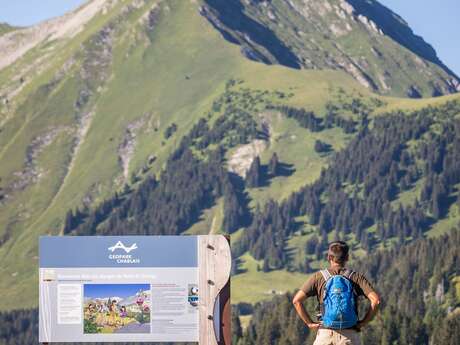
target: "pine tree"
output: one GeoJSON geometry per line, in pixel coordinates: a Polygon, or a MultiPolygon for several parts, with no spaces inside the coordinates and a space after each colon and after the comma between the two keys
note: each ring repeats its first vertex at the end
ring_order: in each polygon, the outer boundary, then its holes
{"type": "Polygon", "coordinates": [[[224,197],[224,212],[223,229],[228,233],[232,233],[238,229],[244,216],[244,210],[239,201],[238,196],[232,186],[229,186],[226,190],[224,197]]]}
{"type": "Polygon", "coordinates": [[[66,234],[70,233],[75,227],[74,216],[72,210],[69,210],[66,214],[64,224],[63,233],[66,234]]]}
{"type": "Polygon", "coordinates": [[[278,156],[276,152],[274,152],[269,162],[268,169],[268,173],[272,176],[277,176],[279,168],[279,161],[278,156]]]}
{"type": "Polygon", "coordinates": [[[247,187],[252,188],[259,187],[261,184],[261,168],[260,159],[258,155],[253,161],[247,173],[246,178],[246,183],[247,187]]]}
{"type": "Polygon", "coordinates": [[[269,272],[270,270],[270,268],[269,263],[267,259],[264,259],[263,264],[263,266],[262,271],[265,272],[269,272]]]}
{"type": "Polygon", "coordinates": [[[314,150],[318,153],[322,153],[326,152],[330,150],[330,145],[320,140],[316,140],[314,146],[314,150]]]}
{"type": "Polygon", "coordinates": [[[231,326],[232,334],[232,344],[237,344],[239,339],[243,336],[243,333],[238,313],[235,311],[235,308],[232,308],[232,322],[231,326]]]}

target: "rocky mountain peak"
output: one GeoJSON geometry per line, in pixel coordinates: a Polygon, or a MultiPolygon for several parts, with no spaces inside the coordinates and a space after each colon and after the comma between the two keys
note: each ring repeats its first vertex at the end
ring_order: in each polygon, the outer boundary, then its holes
{"type": "Polygon", "coordinates": [[[245,0],[206,0],[201,12],[225,38],[240,45],[242,53],[249,58],[266,63],[277,63],[296,68],[317,69],[337,69],[345,71],[367,88],[385,94],[404,96],[416,94],[423,96],[435,96],[459,91],[459,78],[438,58],[434,49],[420,37],[414,34],[406,22],[398,15],[375,0],[285,0],[281,1],[245,0]]]}

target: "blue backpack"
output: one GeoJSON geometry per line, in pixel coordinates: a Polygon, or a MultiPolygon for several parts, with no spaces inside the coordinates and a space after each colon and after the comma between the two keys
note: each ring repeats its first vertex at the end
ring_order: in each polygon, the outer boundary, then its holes
{"type": "Polygon", "coordinates": [[[326,285],[322,301],[322,323],[324,327],[334,329],[341,329],[350,328],[356,325],[358,320],[355,297],[355,294],[352,283],[350,279],[354,272],[347,269],[342,275],[331,275],[328,270],[322,270],[320,271],[326,281],[326,285]]]}

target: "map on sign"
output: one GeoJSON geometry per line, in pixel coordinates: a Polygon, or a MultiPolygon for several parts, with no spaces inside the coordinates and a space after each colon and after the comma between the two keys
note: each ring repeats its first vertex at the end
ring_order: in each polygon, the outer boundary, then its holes
{"type": "Polygon", "coordinates": [[[197,237],[191,236],[109,236],[105,237],[87,236],[64,237],[60,236],[40,237],[39,308],[39,342],[102,342],[106,341],[169,342],[198,342],[198,258],[197,237]]]}

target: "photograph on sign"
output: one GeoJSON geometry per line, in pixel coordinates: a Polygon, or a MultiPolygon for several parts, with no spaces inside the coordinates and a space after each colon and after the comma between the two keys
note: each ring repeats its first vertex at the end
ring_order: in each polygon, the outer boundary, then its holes
{"type": "Polygon", "coordinates": [[[150,321],[151,293],[149,284],[84,284],[84,334],[105,333],[150,333],[150,321]]]}

